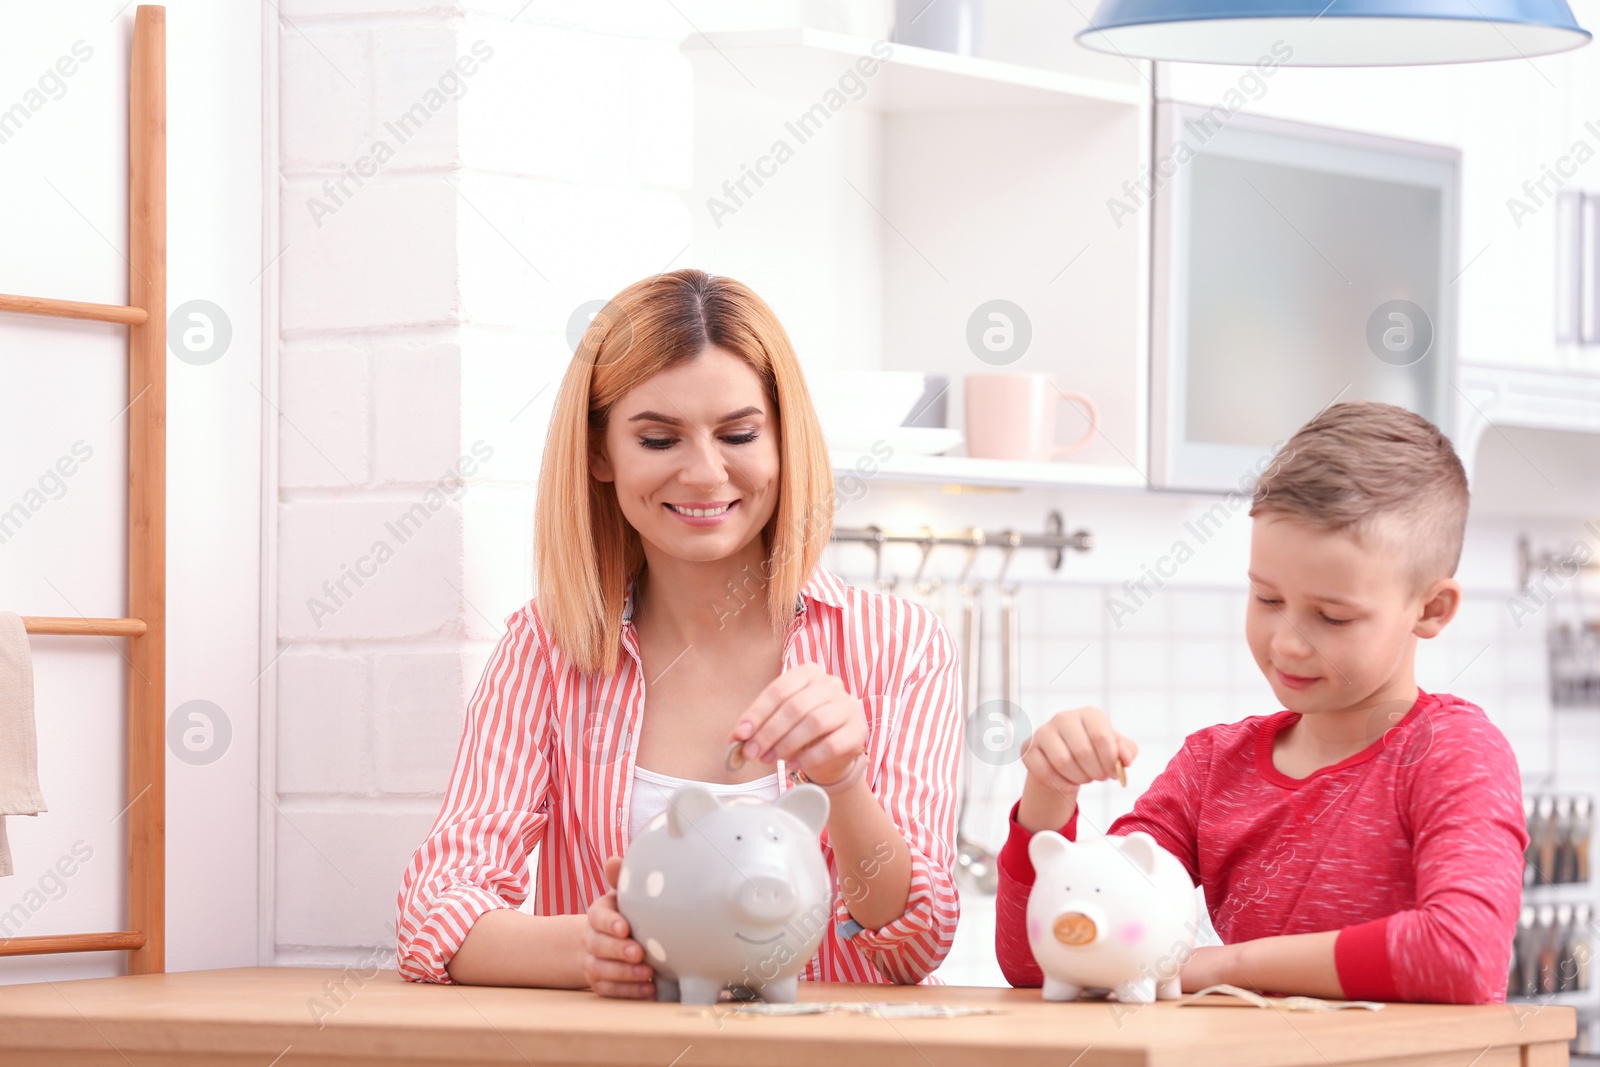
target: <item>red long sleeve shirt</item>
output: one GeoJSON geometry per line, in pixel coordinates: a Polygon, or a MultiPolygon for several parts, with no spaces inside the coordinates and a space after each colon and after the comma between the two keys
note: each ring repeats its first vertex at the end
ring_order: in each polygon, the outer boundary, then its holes
{"type": "MultiPolygon", "coordinates": [[[[1181,861],[1204,893],[1213,926],[1225,944],[1278,935],[1337,930],[1336,968],[1343,991],[1351,999],[1461,1003],[1503,1003],[1521,891],[1526,832],[1517,763],[1506,739],[1478,707],[1453,696],[1422,693],[1406,716],[1371,747],[1300,780],[1286,776],[1272,764],[1273,739],[1301,715],[1285,711],[1196,731],[1109,835],[1145,830],[1181,861]]],[[[1009,837],[999,858],[996,949],[1004,974],[1013,986],[1042,984],[1026,935],[1026,903],[1035,875],[1027,850],[1031,833],[1019,826],[1013,806],[1009,837]]],[[[1060,832],[1075,840],[1077,812],[1060,832]]]]}

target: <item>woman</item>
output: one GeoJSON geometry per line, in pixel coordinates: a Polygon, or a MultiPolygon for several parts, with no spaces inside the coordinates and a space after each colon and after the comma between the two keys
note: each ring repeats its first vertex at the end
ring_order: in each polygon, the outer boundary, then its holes
{"type": "Polygon", "coordinates": [[[801,977],[813,980],[919,983],[949,951],[959,911],[952,873],[959,710],[956,647],[934,614],[907,601],[850,587],[816,565],[831,530],[834,500],[829,458],[792,346],[769,307],[739,282],[685,269],[628,286],[597,316],[564,377],[547,441],[536,513],[538,597],[512,616],[472,699],[442,812],[406,872],[399,900],[400,971],[412,981],[578,988],[616,997],[653,997],[652,972],[616,907],[614,885],[622,851],[680,784],[697,781],[722,794],[777,795],[797,772],[832,794],[822,848],[836,887],[833,926],[801,977]],[[539,846],[534,915],[517,910],[529,893],[528,857],[539,846]]]}

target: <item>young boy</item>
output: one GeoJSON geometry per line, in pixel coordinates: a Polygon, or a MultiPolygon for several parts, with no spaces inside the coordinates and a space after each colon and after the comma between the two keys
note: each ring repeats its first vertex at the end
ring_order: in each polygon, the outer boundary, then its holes
{"type": "MultiPolygon", "coordinates": [[[[1517,765],[1507,741],[1478,707],[1456,697],[1420,691],[1413,677],[1416,640],[1436,636],[1454,616],[1462,591],[1454,579],[1468,506],[1466,475],[1448,440],[1427,420],[1389,404],[1341,403],[1328,408],[1294,435],[1253,493],[1246,639],[1256,662],[1286,710],[1198,730],[1109,834],[1146,831],[1180,860],[1204,893],[1213,925],[1225,945],[1197,948],[1180,973],[1185,992],[1222,982],[1265,991],[1332,998],[1473,1003],[1504,1001],[1527,842],[1517,765]]],[[[1029,773],[1001,857],[995,949],[1012,985],[1040,985],[1042,978],[1026,937],[1026,902],[1034,877],[1027,846],[1033,832],[1050,828],[1075,838],[1079,786],[1114,776],[1117,762],[1132,763],[1138,747],[1112,728],[1105,712],[1089,706],[1062,712],[1036,731],[1023,758],[1029,773]]]]}

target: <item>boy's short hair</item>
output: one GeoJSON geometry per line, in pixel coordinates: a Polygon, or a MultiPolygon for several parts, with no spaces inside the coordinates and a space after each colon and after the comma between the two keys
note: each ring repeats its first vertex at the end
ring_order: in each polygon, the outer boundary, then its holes
{"type": "Polygon", "coordinates": [[[1375,533],[1407,552],[1414,586],[1419,590],[1438,578],[1451,577],[1459,564],[1469,503],[1467,475],[1449,439],[1425,417],[1392,404],[1364,401],[1332,404],[1294,434],[1256,485],[1249,514],[1277,513],[1290,515],[1327,530],[1346,531],[1363,540],[1375,533]]]}

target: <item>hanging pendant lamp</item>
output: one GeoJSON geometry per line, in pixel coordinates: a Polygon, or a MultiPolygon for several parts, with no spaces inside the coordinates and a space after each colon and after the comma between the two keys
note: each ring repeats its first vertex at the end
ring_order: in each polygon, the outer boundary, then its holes
{"type": "Polygon", "coordinates": [[[1077,34],[1077,41],[1095,50],[1132,57],[1188,62],[1255,65],[1268,58],[1285,67],[1421,65],[1524,58],[1570,50],[1585,44],[1592,35],[1578,25],[1564,0],[1103,0],[1089,25],[1077,34]]]}

